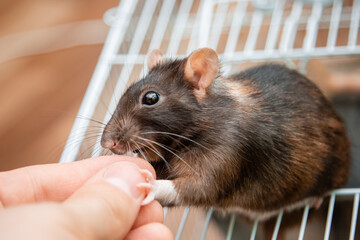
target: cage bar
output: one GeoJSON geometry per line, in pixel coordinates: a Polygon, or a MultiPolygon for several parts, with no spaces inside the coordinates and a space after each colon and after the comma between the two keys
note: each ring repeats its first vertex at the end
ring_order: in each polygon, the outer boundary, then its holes
{"type": "Polygon", "coordinates": [[[176,55],[179,47],[186,24],[190,11],[193,2],[191,1],[182,1],[181,4],[176,22],[174,25],[174,29],[173,32],[168,49],[168,54],[172,55],[176,55]]]}
{"type": "Polygon", "coordinates": [[[255,240],[256,235],[259,221],[257,218],[254,222],[250,238],[250,240],[255,240]]]}
{"type": "Polygon", "coordinates": [[[163,222],[165,222],[168,211],[168,207],[164,207],[163,209],[164,213],[164,218],[163,222]]]}
{"type": "MultiPolygon", "coordinates": [[[[94,72],[91,79],[77,115],[80,116],[92,116],[95,110],[96,104],[98,102],[111,68],[110,59],[117,51],[124,38],[125,30],[129,23],[131,18],[129,15],[133,12],[135,5],[135,1],[125,0],[120,2],[119,6],[117,10],[117,15],[122,17],[117,20],[110,30],[106,39],[105,44],[94,72]]],[[[83,140],[87,128],[89,124],[89,120],[78,118],[76,118],[65,146],[64,150],[60,159],[60,162],[71,162],[75,160],[79,151],[81,143],[77,144],[78,145],[71,144],[71,139],[78,138],[83,140]]]]}
{"type": "Polygon", "coordinates": [[[307,205],[305,206],[303,215],[300,229],[298,240],[302,240],[304,236],[306,225],[308,217],[309,211],[309,204],[305,204],[307,205]]]}
{"type": "Polygon", "coordinates": [[[244,54],[248,54],[248,53],[253,51],[255,48],[260,28],[263,18],[264,15],[262,11],[258,10],[256,10],[253,15],[250,29],[247,41],[246,42],[245,48],[244,50],[244,54]]]}
{"type": "MultiPolygon", "coordinates": [[[[162,40],[163,40],[166,28],[171,17],[171,14],[175,4],[175,0],[166,0],[168,1],[163,1],[160,13],[158,19],[156,23],[156,26],[150,42],[148,51],[150,51],[153,49],[159,49],[161,45],[162,40]]],[[[144,72],[147,72],[147,67],[145,63],[144,66],[144,72]]]]}
{"type": "Polygon", "coordinates": [[[202,2],[201,19],[199,33],[200,31],[199,38],[199,47],[206,47],[208,42],[208,37],[210,32],[211,22],[213,10],[213,4],[212,0],[204,0],[202,2]]]}
{"type": "Polygon", "coordinates": [[[312,51],[316,42],[317,35],[318,25],[322,10],[322,4],[319,2],[315,2],[315,3],[313,7],[312,14],[308,21],[307,25],[306,34],[304,42],[304,50],[307,51],[312,51]]]}
{"type": "Polygon", "coordinates": [[[280,226],[282,219],[284,211],[282,209],[278,215],[274,230],[272,237],[272,240],[278,239],[277,238],[278,234],[280,227],[280,226]]]}
{"type": "Polygon", "coordinates": [[[357,37],[359,28],[360,10],[360,0],[354,0],[353,5],[351,21],[349,37],[348,42],[348,46],[351,48],[353,48],[356,44],[357,37]]]}
{"type": "Polygon", "coordinates": [[[333,5],[331,18],[329,31],[327,43],[329,50],[333,50],[336,44],[337,36],[339,25],[341,15],[342,7],[342,1],[337,1],[334,1],[334,5],[333,5]]]}
{"type": "MultiPolygon", "coordinates": [[[[129,49],[129,53],[133,55],[128,55],[128,60],[130,63],[124,65],[122,69],[116,85],[114,90],[112,98],[116,99],[120,99],[121,94],[124,92],[128,78],[133,70],[134,66],[133,60],[129,59],[130,57],[136,58],[136,54],[138,54],[141,48],[143,42],[152,17],[155,10],[157,4],[157,0],[147,0],[143,6],[142,13],[136,28],[133,41],[132,41],[129,49]]],[[[100,144],[101,135],[99,135],[96,142],[91,156],[97,156],[101,153],[95,150],[101,147],[100,144]]],[[[113,101],[110,101],[108,108],[110,112],[114,111],[117,103],[113,101]]],[[[108,122],[111,117],[110,113],[109,115],[105,115],[103,122],[108,122]]]]}
{"type": "Polygon", "coordinates": [[[328,240],[330,235],[331,226],[333,214],[335,201],[335,196],[337,196],[333,193],[332,192],[329,205],[327,218],[325,231],[324,240],[328,240]]]}
{"type": "Polygon", "coordinates": [[[291,13],[289,17],[287,19],[284,28],[283,33],[280,44],[280,51],[285,52],[290,50],[290,49],[293,45],[295,37],[299,19],[301,15],[303,4],[301,1],[298,1],[293,4],[291,13]]]}
{"type": "Polygon", "coordinates": [[[356,224],[358,212],[359,204],[359,193],[358,193],[354,195],[353,209],[352,214],[351,224],[349,240],[353,240],[355,236],[356,224]]]}
{"type": "Polygon", "coordinates": [[[225,51],[226,56],[232,57],[231,56],[231,54],[235,51],[237,42],[238,40],[239,34],[241,30],[247,7],[248,2],[238,2],[234,14],[232,22],[230,29],[229,37],[228,37],[226,46],[225,51]]]}
{"type": "Polygon", "coordinates": [[[226,240],[231,240],[232,238],[233,231],[236,219],[236,215],[234,212],[231,216],[228,229],[226,237],[226,240]]]}
{"type": "Polygon", "coordinates": [[[184,210],[184,211],[179,227],[176,235],[175,240],[179,240],[181,237],[186,221],[187,220],[190,209],[191,208],[187,206],[184,210]]]}
{"type": "Polygon", "coordinates": [[[204,226],[201,237],[201,240],[205,240],[205,239],[207,232],[210,222],[213,212],[213,208],[212,207],[208,210],[204,226]]]}
{"type": "Polygon", "coordinates": [[[283,14],[283,10],[285,2],[284,0],[278,0],[280,1],[276,1],[272,16],[272,19],[270,24],[269,33],[267,37],[266,45],[265,46],[265,50],[269,53],[273,52],[276,46],[276,44],[281,26],[281,21],[283,14]]]}
{"type": "Polygon", "coordinates": [[[223,27],[228,9],[229,5],[228,3],[223,3],[225,4],[219,4],[214,18],[214,22],[213,27],[211,33],[211,37],[208,44],[211,48],[216,49],[217,49],[218,44],[220,37],[222,33],[223,27]]]}

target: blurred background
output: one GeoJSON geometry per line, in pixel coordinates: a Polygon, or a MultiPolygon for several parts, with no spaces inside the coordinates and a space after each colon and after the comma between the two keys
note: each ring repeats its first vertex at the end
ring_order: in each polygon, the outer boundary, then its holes
{"type": "Polygon", "coordinates": [[[109,27],[103,22],[102,18],[105,11],[118,5],[119,1],[115,0],[13,0],[0,0],[0,133],[0,171],[38,163],[58,162],[60,156],[86,89],[100,54],[109,27]]]}

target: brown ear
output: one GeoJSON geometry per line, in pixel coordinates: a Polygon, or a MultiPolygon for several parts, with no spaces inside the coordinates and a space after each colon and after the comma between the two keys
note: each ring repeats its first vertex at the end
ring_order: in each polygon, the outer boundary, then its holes
{"type": "Polygon", "coordinates": [[[161,63],[163,59],[161,51],[157,49],[153,49],[148,55],[147,60],[148,67],[148,71],[151,71],[152,68],[157,65],[161,63]]]}
{"type": "Polygon", "coordinates": [[[215,78],[218,72],[219,68],[219,60],[217,55],[215,51],[209,48],[203,48],[193,52],[188,58],[185,67],[184,73],[185,77],[195,88],[195,95],[199,98],[203,98],[206,94],[206,90],[211,84],[215,78]]]}

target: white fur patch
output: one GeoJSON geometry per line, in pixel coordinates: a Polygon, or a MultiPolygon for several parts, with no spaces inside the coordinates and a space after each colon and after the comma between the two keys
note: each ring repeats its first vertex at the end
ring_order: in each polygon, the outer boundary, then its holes
{"type": "Polygon", "coordinates": [[[175,189],[173,182],[170,180],[155,180],[153,186],[153,190],[155,194],[155,199],[159,201],[160,203],[165,204],[177,204],[178,202],[178,194],[175,189]]]}

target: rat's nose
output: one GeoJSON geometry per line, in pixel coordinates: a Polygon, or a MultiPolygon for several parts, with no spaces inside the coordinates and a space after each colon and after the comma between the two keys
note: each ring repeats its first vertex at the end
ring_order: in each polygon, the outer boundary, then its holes
{"type": "Polygon", "coordinates": [[[116,148],[118,144],[117,141],[111,139],[107,139],[109,140],[103,141],[102,140],[101,144],[103,147],[111,150],[116,148]]]}
{"type": "Polygon", "coordinates": [[[112,151],[113,153],[118,154],[122,154],[126,153],[126,146],[124,144],[120,144],[118,141],[111,139],[105,139],[107,140],[102,140],[101,143],[102,147],[106,148],[112,151]]]}

